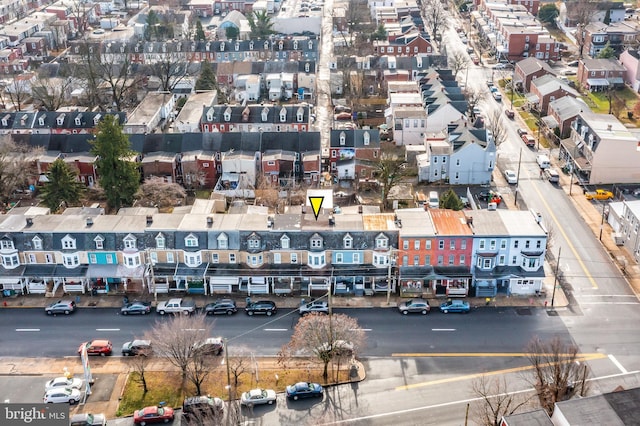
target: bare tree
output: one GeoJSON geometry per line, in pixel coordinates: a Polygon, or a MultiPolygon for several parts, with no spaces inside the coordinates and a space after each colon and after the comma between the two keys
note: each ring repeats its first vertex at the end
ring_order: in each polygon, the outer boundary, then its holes
{"type": "Polygon", "coordinates": [[[156,76],[160,81],[160,90],[167,92],[172,92],[177,85],[184,79],[187,73],[187,68],[188,64],[183,61],[184,56],[181,56],[179,52],[160,52],[157,60],[147,66],[149,75],[156,76]]]}
{"type": "Polygon", "coordinates": [[[458,51],[448,57],[448,66],[453,71],[454,80],[460,72],[464,71],[468,68],[469,64],[469,60],[467,55],[462,52],[458,51]]]}
{"type": "Polygon", "coordinates": [[[486,90],[478,88],[465,88],[464,93],[469,108],[469,112],[473,112],[476,107],[486,98],[487,94],[486,90]]]}
{"type": "Polygon", "coordinates": [[[32,83],[35,79],[34,74],[14,74],[10,82],[5,86],[5,92],[16,111],[21,111],[24,105],[32,96],[31,92],[32,88],[32,83]]]}
{"type": "Polygon", "coordinates": [[[129,361],[130,368],[135,374],[134,379],[142,385],[144,395],[148,392],[148,385],[145,374],[148,365],[150,361],[150,357],[151,353],[148,353],[141,351],[129,361]]]}
{"type": "Polygon", "coordinates": [[[501,123],[502,117],[501,110],[494,110],[487,118],[487,122],[486,126],[487,130],[491,132],[496,147],[498,147],[506,140],[508,135],[507,130],[501,123]]]}
{"type": "Polygon", "coordinates": [[[211,371],[213,362],[212,356],[198,350],[193,356],[187,367],[187,379],[195,386],[197,395],[203,395],[202,389],[202,385],[209,375],[211,371]]]}
{"type": "Polygon", "coordinates": [[[530,399],[523,394],[510,394],[507,382],[505,377],[491,377],[483,375],[472,382],[472,392],[475,397],[480,399],[473,405],[473,411],[476,421],[484,426],[500,426],[502,417],[514,414],[519,410],[527,405],[530,399]]]}
{"type": "Polygon", "coordinates": [[[579,49],[579,57],[582,58],[584,47],[588,40],[588,37],[585,31],[585,28],[593,19],[598,10],[598,6],[599,2],[596,0],[578,0],[567,4],[568,8],[569,8],[568,13],[571,18],[576,24],[577,28],[575,34],[576,43],[579,49]]]}
{"type": "Polygon", "coordinates": [[[443,6],[441,0],[427,0],[423,2],[423,14],[425,25],[438,45],[440,45],[441,36],[444,34],[448,24],[448,15],[443,6]]]}
{"type": "Polygon", "coordinates": [[[323,315],[314,313],[301,318],[296,325],[290,342],[283,348],[282,353],[287,354],[305,353],[314,357],[323,363],[323,380],[328,381],[328,367],[330,362],[345,356],[354,357],[365,344],[365,334],[358,324],[357,320],[344,314],[323,315]]]}
{"type": "Polygon", "coordinates": [[[72,82],[72,78],[62,78],[46,76],[39,72],[38,76],[32,86],[33,100],[39,103],[48,111],[55,111],[57,110],[66,103],[68,93],[71,87],[72,82]]]}
{"type": "Polygon", "coordinates": [[[188,375],[189,368],[198,352],[196,349],[198,344],[211,336],[212,328],[210,324],[204,316],[198,315],[188,316],[179,315],[163,320],[157,321],[150,331],[146,333],[145,338],[153,342],[154,354],[157,356],[164,357],[181,371],[183,389],[188,375]]]}
{"type": "Polygon", "coordinates": [[[247,348],[236,348],[227,354],[228,358],[228,368],[231,382],[227,385],[231,386],[229,390],[233,400],[237,397],[237,390],[241,377],[251,372],[251,363],[247,348]]]}
{"type": "Polygon", "coordinates": [[[37,172],[34,159],[43,149],[35,149],[25,145],[17,144],[8,136],[2,136],[0,139],[0,199],[4,207],[9,201],[11,196],[15,191],[24,189],[37,178],[37,172]]]}
{"type": "Polygon", "coordinates": [[[186,191],[182,186],[176,183],[168,183],[159,177],[152,177],[154,178],[149,178],[141,185],[139,190],[135,197],[140,204],[147,206],[154,206],[160,208],[165,208],[177,205],[179,202],[183,201],[186,196],[186,191]]]}
{"type": "Polygon", "coordinates": [[[530,381],[535,388],[542,407],[551,415],[553,411],[555,403],[561,401],[569,399],[577,393],[584,397],[588,391],[588,373],[587,364],[579,362],[578,348],[575,344],[562,342],[558,336],[548,341],[543,341],[537,336],[529,342],[526,350],[530,362],[533,367],[532,374],[530,381]]]}
{"type": "Polygon", "coordinates": [[[392,145],[384,145],[382,148],[377,166],[374,172],[379,180],[382,188],[382,194],[381,198],[384,207],[388,195],[391,189],[401,181],[404,175],[405,171],[402,167],[404,160],[394,148],[392,145]]]}

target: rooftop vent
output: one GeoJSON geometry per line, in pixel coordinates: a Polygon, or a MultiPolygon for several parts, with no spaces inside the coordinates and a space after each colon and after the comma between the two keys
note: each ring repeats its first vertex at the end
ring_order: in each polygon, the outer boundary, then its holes
{"type": "Polygon", "coordinates": [[[269,216],[267,220],[267,224],[268,228],[272,228],[274,224],[274,218],[271,216],[269,216]]]}
{"type": "Polygon", "coordinates": [[[329,214],[329,220],[328,218],[329,224],[330,226],[334,226],[335,224],[335,219],[332,213],[330,216],[329,214]]]}
{"type": "Polygon", "coordinates": [[[153,216],[149,215],[147,215],[146,218],[146,226],[150,226],[153,222],[153,216]]]}
{"type": "Polygon", "coordinates": [[[207,227],[212,227],[213,223],[213,217],[209,216],[208,218],[207,216],[207,227]]]}
{"type": "Polygon", "coordinates": [[[86,225],[87,227],[91,227],[93,224],[93,219],[89,217],[90,218],[86,218],[86,225]]]}
{"type": "Polygon", "coordinates": [[[33,225],[33,218],[26,218],[26,226],[29,227],[33,225]]]}

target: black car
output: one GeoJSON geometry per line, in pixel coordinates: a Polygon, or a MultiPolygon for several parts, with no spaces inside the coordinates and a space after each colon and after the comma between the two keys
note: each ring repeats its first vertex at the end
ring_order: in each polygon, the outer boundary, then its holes
{"type": "Polygon", "coordinates": [[[151,342],[147,340],[133,340],[135,341],[126,342],[122,347],[122,356],[133,356],[138,355],[147,356],[152,354],[151,342]]]}
{"type": "Polygon", "coordinates": [[[134,301],[125,305],[121,308],[121,315],[145,315],[149,313],[151,308],[151,302],[134,301]]]}
{"type": "Polygon", "coordinates": [[[251,316],[255,314],[263,314],[269,316],[277,313],[277,309],[275,303],[271,301],[257,301],[249,304],[245,309],[247,315],[251,316]]]}
{"type": "Polygon", "coordinates": [[[235,300],[230,299],[220,299],[215,302],[207,304],[204,309],[205,315],[215,315],[222,314],[231,315],[237,312],[237,308],[235,300]]]}
{"type": "Polygon", "coordinates": [[[76,305],[75,301],[67,300],[61,300],[52,303],[45,307],[45,311],[47,315],[62,314],[68,315],[75,311],[76,305]]]}
{"type": "Polygon", "coordinates": [[[224,402],[219,398],[213,398],[209,396],[186,397],[183,403],[182,423],[190,425],[217,424],[216,419],[221,418],[224,410],[224,402]]]}

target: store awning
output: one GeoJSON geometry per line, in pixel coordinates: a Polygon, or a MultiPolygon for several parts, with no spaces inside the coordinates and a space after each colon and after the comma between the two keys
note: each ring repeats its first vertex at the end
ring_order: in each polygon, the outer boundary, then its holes
{"type": "Polygon", "coordinates": [[[603,79],[587,79],[587,82],[589,86],[609,86],[610,82],[606,79],[602,78],[603,79]]]}
{"type": "Polygon", "coordinates": [[[89,264],[88,268],[87,276],[90,278],[113,278],[117,277],[117,273],[118,265],[98,264],[89,264]]]}

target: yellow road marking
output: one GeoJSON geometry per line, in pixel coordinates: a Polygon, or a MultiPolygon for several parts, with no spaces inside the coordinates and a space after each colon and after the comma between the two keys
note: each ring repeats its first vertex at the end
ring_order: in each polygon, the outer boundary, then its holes
{"type": "MultiPolygon", "coordinates": [[[[392,353],[391,357],[527,357],[531,355],[531,353],[497,353],[490,352],[488,353],[392,353]]],[[[601,355],[600,353],[587,353],[579,355],[588,357],[592,356],[601,355]]],[[[556,356],[556,354],[547,353],[536,354],[542,356],[556,356]]],[[[568,354],[557,354],[559,356],[565,357],[574,355],[568,354]]]]}
{"type": "Polygon", "coordinates": [[[586,266],[578,254],[574,246],[571,242],[564,230],[560,225],[557,219],[552,210],[541,193],[538,189],[536,185],[533,185],[534,190],[537,192],[542,202],[545,206],[549,214],[552,218],[557,228],[564,238],[575,258],[579,264],[588,280],[589,280],[591,284],[593,289],[598,289],[598,286],[594,279],[590,273],[587,269],[586,266]]]}
{"type": "MultiPolygon", "coordinates": [[[[505,374],[530,370],[535,367],[531,365],[526,365],[528,366],[517,367],[506,369],[491,371],[447,378],[412,384],[401,386],[395,388],[396,391],[413,389],[423,387],[460,381],[469,380],[485,376],[489,376],[505,374]]],[[[581,355],[575,358],[575,361],[589,361],[599,359],[607,358],[607,355],[598,353],[581,355]]],[[[554,363],[545,363],[539,365],[542,367],[551,365],[554,363]]]]}

